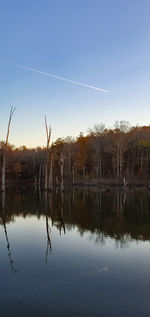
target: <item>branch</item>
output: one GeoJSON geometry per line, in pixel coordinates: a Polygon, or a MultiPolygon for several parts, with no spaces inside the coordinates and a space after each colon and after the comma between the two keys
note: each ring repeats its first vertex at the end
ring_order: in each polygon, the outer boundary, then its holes
{"type": "Polygon", "coordinates": [[[47,124],[46,115],[45,117],[45,124],[47,139],[47,150],[48,150],[50,142],[51,136],[51,126],[49,126],[49,130],[47,124]]]}
{"type": "Polygon", "coordinates": [[[16,106],[11,106],[9,119],[8,123],[7,134],[6,138],[5,147],[7,147],[9,135],[10,130],[10,126],[12,118],[13,115],[16,109],[16,106]]]}

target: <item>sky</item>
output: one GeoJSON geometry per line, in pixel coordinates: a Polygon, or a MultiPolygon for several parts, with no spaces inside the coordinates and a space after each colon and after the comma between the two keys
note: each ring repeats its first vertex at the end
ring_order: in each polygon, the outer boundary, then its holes
{"type": "Polygon", "coordinates": [[[18,105],[12,120],[9,142],[17,146],[25,145],[31,147],[46,145],[46,136],[44,122],[45,114],[48,122],[52,127],[52,142],[60,137],[73,136],[78,136],[80,132],[87,133],[87,129],[98,123],[105,123],[107,127],[113,127],[115,121],[125,120],[134,125],[150,125],[150,119],[150,0],[144,0],[25,0],[6,0],[0,2],[0,141],[5,138],[10,109],[11,105],[18,105]],[[48,73],[109,91],[108,93],[48,76],[43,73],[48,73]],[[25,67],[41,71],[35,72],[30,70],[25,67]],[[24,68],[13,65],[22,65],[24,68]]]}

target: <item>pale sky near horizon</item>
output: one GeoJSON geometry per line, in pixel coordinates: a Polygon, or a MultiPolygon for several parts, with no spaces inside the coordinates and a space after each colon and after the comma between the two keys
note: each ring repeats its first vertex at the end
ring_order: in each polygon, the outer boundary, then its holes
{"type": "Polygon", "coordinates": [[[18,105],[13,118],[9,141],[17,146],[26,145],[31,147],[46,144],[44,118],[46,114],[48,123],[52,125],[52,139],[55,140],[59,137],[76,136],[82,131],[86,133],[87,129],[97,123],[104,123],[111,128],[116,120],[127,120],[133,125],[150,125],[150,109],[149,105],[150,95],[150,0],[144,0],[32,0],[21,1],[17,0],[0,1],[0,140],[5,138],[9,113],[11,105],[18,105]],[[4,60],[13,63],[36,69],[42,72],[50,73],[78,82],[110,91],[106,93],[50,77],[5,63],[4,60]]]}

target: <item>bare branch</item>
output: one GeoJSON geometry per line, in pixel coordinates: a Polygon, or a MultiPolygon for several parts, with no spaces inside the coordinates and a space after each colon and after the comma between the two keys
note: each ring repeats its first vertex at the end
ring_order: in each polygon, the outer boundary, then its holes
{"type": "Polygon", "coordinates": [[[46,117],[45,115],[45,125],[47,138],[47,145],[48,143],[48,130],[46,117]]]}
{"type": "Polygon", "coordinates": [[[5,143],[3,155],[2,173],[2,192],[5,192],[5,184],[6,168],[6,153],[7,149],[8,141],[9,136],[10,128],[12,117],[16,109],[16,106],[11,106],[9,118],[7,130],[6,140],[5,143]]]}
{"type": "Polygon", "coordinates": [[[7,134],[6,138],[5,147],[7,147],[9,135],[10,130],[10,126],[12,118],[13,115],[16,109],[16,106],[11,106],[9,119],[8,123],[7,134]]]}

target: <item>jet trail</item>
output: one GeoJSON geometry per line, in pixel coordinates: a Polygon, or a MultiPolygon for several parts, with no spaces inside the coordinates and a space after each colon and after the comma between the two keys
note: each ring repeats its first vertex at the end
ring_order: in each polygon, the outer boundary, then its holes
{"type": "Polygon", "coordinates": [[[109,93],[109,91],[104,89],[93,86],[80,82],[76,81],[63,77],[50,73],[41,71],[37,69],[36,69],[26,66],[14,63],[0,59],[0,61],[13,66],[30,71],[41,74],[46,76],[51,77],[64,81],[77,85],[92,89],[103,92],[104,93],[109,93]]]}

